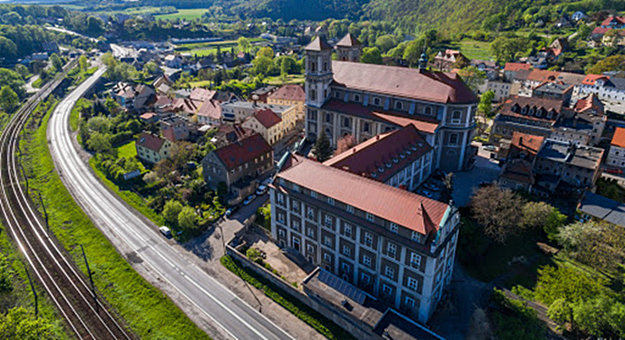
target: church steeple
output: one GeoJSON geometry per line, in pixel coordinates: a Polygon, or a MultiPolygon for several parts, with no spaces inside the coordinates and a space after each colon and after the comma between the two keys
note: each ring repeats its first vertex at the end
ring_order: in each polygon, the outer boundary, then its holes
{"type": "Polygon", "coordinates": [[[336,45],[338,56],[338,61],[347,61],[358,62],[360,58],[362,45],[360,41],[349,33],[339,41],[336,45]]]}
{"type": "Polygon", "coordinates": [[[424,71],[427,69],[428,59],[428,58],[425,52],[423,52],[418,62],[418,66],[420,71],[424,71]]]}

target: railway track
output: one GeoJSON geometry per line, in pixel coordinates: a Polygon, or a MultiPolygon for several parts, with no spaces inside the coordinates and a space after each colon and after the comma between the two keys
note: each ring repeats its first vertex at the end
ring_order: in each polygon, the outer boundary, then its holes
{"type": "Polygon", "coordinates": [[[37,210],[32,205],[20,182],[20,167],[16,152],[18,150],[19,134],[30,115],[40,102],[50,95],[62,81],[69,70],[75,66],[75,61],[66,67],[63,72],[31,98],[11,119],[0,136],[0,214],[8,231],[18,246],[35,275],[36,279],[46,292],[66,321],[69,327],[79,339],[107,339],[133,340],[137,337],[125,328],[111,313],[106,303],[91,287],[87,279],[72,261],[70,256],[56,242],[54,236],[48,233],[37,210]]]}

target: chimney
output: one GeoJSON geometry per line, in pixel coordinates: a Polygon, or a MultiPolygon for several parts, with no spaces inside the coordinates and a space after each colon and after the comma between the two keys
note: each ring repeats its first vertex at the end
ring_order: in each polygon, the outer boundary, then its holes
{"type": "Polygon", "coordinates": [[[520,136],[519,139],[519,146],[522,146],[523,144],[523,136],[520,136]]]}

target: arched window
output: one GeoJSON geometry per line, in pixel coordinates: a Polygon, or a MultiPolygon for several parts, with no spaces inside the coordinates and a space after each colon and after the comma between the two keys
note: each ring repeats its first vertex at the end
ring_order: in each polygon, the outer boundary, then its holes
{"type": "Polygon", "coordinates": [[[360,102],[360,96],[359,94],[355,94],[354,97],[354,101],[359,102],[360,102]]]}

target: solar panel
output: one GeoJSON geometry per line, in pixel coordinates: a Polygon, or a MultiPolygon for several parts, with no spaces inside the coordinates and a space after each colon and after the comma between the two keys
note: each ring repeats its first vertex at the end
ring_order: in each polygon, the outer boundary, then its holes
{"type": "Polygon", "coordinates": [[[366,296],[364,292],[336,276],[322,269],[319,274],[318,277],[319,280],[352,300],[361,305],[365,302],[366,296]]]}

